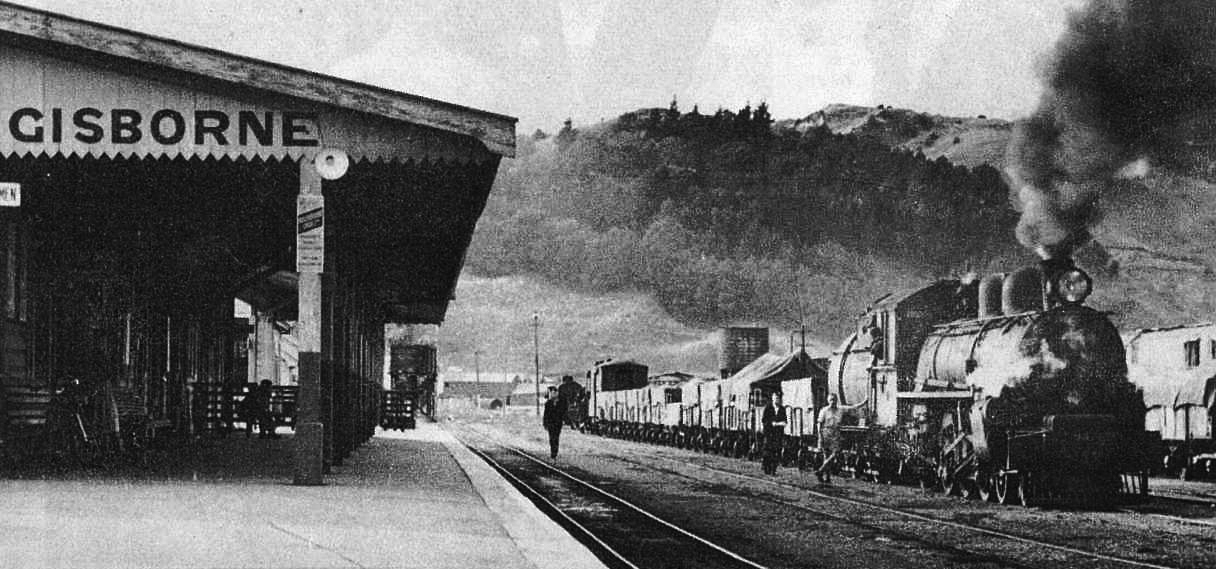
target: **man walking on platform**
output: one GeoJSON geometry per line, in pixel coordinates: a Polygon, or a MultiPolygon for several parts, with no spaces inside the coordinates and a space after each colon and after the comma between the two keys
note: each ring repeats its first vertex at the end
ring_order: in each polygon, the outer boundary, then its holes
{"type": "Polygon", "coordinates": [[[549,439],[551,459],[556,459],[558,453],[560,436],[565,416],[566,407],[564,403],[558,395],[557,387],[550,387],[548,391],[548,396],[544,406],[542,421],[543,426],[547,430],[549,439]]]}
{"type": "Polygon", "coordinates": [[[574,381],[573,376],[569,375],[562,376],[561,384],[557,388],[557,393],[565,411],[563,419],[566,424],[575,429],[579,428],[583,417],[581,417],[582,413],[577,412],[578,406],[583,399],[585,390],[583,386],[574,381]]]}

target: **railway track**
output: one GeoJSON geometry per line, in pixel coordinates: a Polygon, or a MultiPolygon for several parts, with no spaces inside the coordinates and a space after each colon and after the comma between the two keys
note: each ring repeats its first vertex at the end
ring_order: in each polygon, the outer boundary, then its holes
{"type": "Polygon", "coordinates": [[[1179,493],[1156,491],[1150,490],[1149,495],[1157,499],[1209,507],[1216,508],[1216,499],[1204,498],[1205,497],[1193,496],[1179,493]]]}
{"type": "Polygon", "coordinates": [[[1054,543],[1021,535],[980,526],[942,519],[899,508],[859,499],[837,495],[802,486],[725,470],[685,461],[663,458],[681,465],[715,472],[715,473],[762,484],[766,484],[793,490],[803,491],[818,499],[856,506],[917,521],[935,524],[996,538],[1027,546],[1055,551],[1068,555],[1133,567],[1165,569],[1172,569],[1172,566],[1152,563],[1109,555],[1054,543]]]}
{"type": "Polygon", "coordinates": [[[1120,508],[1121,511],[1131,514],[1144,515],[1185,524],[1211,527],[1216,528],[1216,519],[1212,516],[1216,509],[1216,500],[1200,497],[1168,492],[1160,492],[1150,491],[1149,495],[1155,500],[1135,507],[1120,508]],[[1163,509],[1157,506],[1161,503],[1167,504],[1163,509]]]}
{"type": "Polygon", "coordinates": [[[509,480],[529,498],[588,547],[609,566],[633,569],[698,567],[708,569],[725,568],[770,569],[730,550],[662,519],[641,506],[554,466],[518,448],[496,440],[482,433],[476,434],[505,453],[495,453],[472,443],[464,435],[456,435],[460,442],[509,480]]]}
{"type": "MultiPolygon", "coordinates": [[[[629,464],[632,468],[650,470],[662,476],[678,476],[703,484],[724,484],[723,479],[746,482],[751,488],[766,487],[776,492],[747,491],[752,499],[809,515],[817,519],[829,519],[883,535],[896,542],[918,541],[920,546],[968,559],[971,564],[1019,567],[1045,566],[1173,568],[1164,563],[1115,555],[960,521],[944,519],[906,509],[844,495],[831,489],[825,490],[737,472],[703,464],[648,454],[640,460],[615,454],[613,458],[629,464]],[[655,458],[677,467],[670,469],[654,466],[655,458]],[[700,472],[705,476],[693,475],[689,471],[700,472]]],[[[495,441],[515,454],[527,452],[500,441],[495,441]]]]}

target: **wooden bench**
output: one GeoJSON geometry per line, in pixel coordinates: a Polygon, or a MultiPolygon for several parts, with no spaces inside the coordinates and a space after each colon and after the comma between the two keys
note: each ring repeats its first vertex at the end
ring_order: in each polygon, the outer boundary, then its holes
{"type": "Polygon", "coordinates": [[[227,433],[233,429],[233,424],[236,419],[236,412],[238,400],[234,400],[234,392],[229,386],[222,384],[197,383],[192,385],[193,413],[195,428],[200,431],[209,431],[227,433]]]}
{"type": "Polygon", "coordinates": [[[270,412],[273,420],[276,426],[286,426],[294,428],[298,394],[298,386],[272,386],[270,401],[270,412]]]}
{"type": "Polygon", "coordinates": [[[0,409],[3,409],[3,425],[0,425],[0,447],[17,444],[18,440],[31,440],[42,432],[47,424],[50,405],[56,394],[54,390],[38,386],[5,386],[0,393],[3,400],[0,404],[0,409]]]}
{"type": "Polygon", "coordinates": [[[383,390],[381,394],[380,426],[384,429],[392,429],[403,430],[416,428],[415,407],[414,395],[401,390],[383,390]]]}

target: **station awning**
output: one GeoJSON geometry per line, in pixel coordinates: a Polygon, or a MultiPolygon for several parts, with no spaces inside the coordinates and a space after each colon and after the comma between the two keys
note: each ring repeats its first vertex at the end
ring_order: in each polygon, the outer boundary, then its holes
{"type": "Polygon", "coordinates": [[[10,4],[0,4],[0,153],[5,181],[19,183],[28,200],[22,207],[47,257],[65,272],[102,257],[122,260],[125,272],[108,278],[146,281],[139,288],[178,306],[206,295],[235,295],[260,308],[289,307],[295,293],[294,264],[297,163],[329,149],[344,152],[352,162],[344,177],[324,182],[325,271],[377,304],[386,322],[440,323],[451,300],[473,230],[484,207],[501,158],[514,155],[515,118],[10,4]]]}
{"type": "Polygon", "coordinates": [[[0,2],[0,76],[6,79],[0,98],[0,155],[160,157],[301,158],[323,148],[343,149],[353,160],[384,161],[435,160],[480,161],[514,154],[514,118],[59,15],[0,2]]]}

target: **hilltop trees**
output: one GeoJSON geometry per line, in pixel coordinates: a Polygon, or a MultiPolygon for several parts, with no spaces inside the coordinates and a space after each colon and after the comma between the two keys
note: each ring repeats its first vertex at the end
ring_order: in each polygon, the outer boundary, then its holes
{"type": "Polygon", "coordinates": [[[1019,250],[1010,235],[1016,220],[999,173],[988,167],[969,169],[886,148],[877,142],[815,128],[807,132],[775,131],[767,104],[703,116],[697,108],[682,114],[675,99],[668,107],[629,112],[605,128],[576,129],[568,119],[550,145],[507,165],[477,231],[467,260],[472,271],[490,275],[530,272],[567,285],[605,291],[637,288],[651,293],[674,315],[692,323],[711,324],[738,319],[787,322],[805,309],[815,321],[851,325],[852,315],[890,287],[894,275],[928,277],[947,274],[1019,250]]]}

